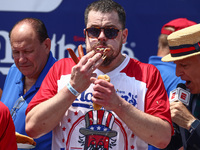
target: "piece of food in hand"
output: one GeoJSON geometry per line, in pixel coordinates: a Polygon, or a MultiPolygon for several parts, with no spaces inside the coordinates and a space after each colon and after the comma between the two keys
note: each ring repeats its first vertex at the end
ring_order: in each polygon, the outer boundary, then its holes
{"type": "MultiPolygon", "coordinates": [[[[107,75],[100,75],[99,74],[98,79],[102,79],[108,81],[106,82],[110,82],[110,77],[107,75]]],[[[94,110],[100,110],[102,106],[98,104],[94,103],[93,102],[93,106],[94,110]]]]}
{"type": "Polygon", "coordinates": [[[84,56],[84,51],[82,46],[81,43],[78,47],[78,52],[80,59],[84,56]]]}
{"type": "MultiPolygon", "coordinates": [[[[68,51],[71,57],[75,63],[76,65],[79,61],[79,60],[75,53],[71,48],[67,48],[68,51]]],[[[78,47],[78,52],[80,59],[84,56],[84,51],[82,46],[81,43],[78,47]]]]}
{"type": "Polygon", "coordinates": [[[103,54],[102,58],[104,59],[108,56],[106,55],[109,50],[110,52],[110,48],[97,48],[97,50],[98,50],[103,53],[103,54]]]}
{"type": "Polygon", "coordinates": [[[100,75],[99,74],[98,79],[102,79],[107,81],[110,82],[110,77],[109,76],[105,74],[106,75],[100,75]]]}
{"type": "Polygon", "coordinates": [[[71,57],[75,63],[76,65],[79,61],[79,59],[78,58],[74,52],[71,48],[67,48],[68,51],[71,57]]]}
{"type": "Polygon", "coordinates": [[[17,132],[15,132],[16,138],[17,143],[20,143],[34,145],[35,147],[36,143],[33,139],[34,138],[28,137],[30,136],[23,135],[17,132]]]}

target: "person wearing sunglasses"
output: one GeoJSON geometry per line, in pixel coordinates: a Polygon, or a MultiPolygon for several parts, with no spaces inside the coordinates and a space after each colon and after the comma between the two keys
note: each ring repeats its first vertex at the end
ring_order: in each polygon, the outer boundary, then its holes
{"type": "MultiPolygon", "coordinates": [[[[37,92],[45,76],[51,67],[56,61],[52,54],[50,50],[51,46],[51,41],[48,36],[46,28],[44,24],[41,20],[34,18],[24,18],[16,23],[11,30],[9,34],[10,41],[14,63],[11,67],[7,75],[4,86],[2,95],[1,100],[10,110],[15,127],[15,131],[23,135],[28,135],[25,131],[25,112],[29,102],[30,102],[33,97],[37,92]]],[[[36,147],[32,150],[37,150],[41,149],[50,150],[51,148],[52,133],[50,132],[40,138],[36,139],[36,147]]],[[[22,146],[18,146],[19,149],[24,147],[22,146]]]]}
{"type": "Polygon", "coordinates": [[[121,53],[122,44],[126,42],[128,34],[128,30],[125,26],[126,16],[125,11],[121,5],[111,0],[98,0],[88,5],[85,11],[85,22],[86,28],[84,29],[86,48],[87,54],[81,58],[77,64],[70,58],[65,58],[55,63],[48,73],[39,90],[29,104],[26,111],[26,131],[30,137],[37,138],[53,130],[52,150],[65,149],[104,149],[127,150],[133,149],[136,150],[148,150],[148,143],[160,148],[166,147],[170,141],[173,132],[170,114],[168,97],[161,77],[158,70],[152,65],[143,63],[128,56],[121,53]],[[101,79],[97,79],[97,76],[107,74],[110,78],[110,82],[101,79]],[[93,106],[93,102],[103,106],[100,110],[94,110],[93,106]],[[104,52],[105,48],[108,51],[104,52]]]}

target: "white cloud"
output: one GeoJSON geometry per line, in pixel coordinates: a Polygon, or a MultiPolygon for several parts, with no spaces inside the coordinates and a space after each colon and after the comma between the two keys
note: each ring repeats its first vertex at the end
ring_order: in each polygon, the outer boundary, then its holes
{"type": "Polygon", "coordinates": [[[54,10],[60,5],[63,0],[0,0],[0,11],[9,11],[26,12],[50,12],[54,10]]]}

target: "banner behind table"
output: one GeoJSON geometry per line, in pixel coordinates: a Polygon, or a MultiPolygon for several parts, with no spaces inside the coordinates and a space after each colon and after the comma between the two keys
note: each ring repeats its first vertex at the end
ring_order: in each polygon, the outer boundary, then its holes
{"type": "MultiPolygon", "coordinates": [[[[56,58],[59,59],[69,56],[66,48],[71,48],[77,52],[77,46],[82,43],[84,48],[84,37],[83,30],[85,26],[84,23],[84,11],[88,4],[95,0],[41,0],[0,0],[0,88],[3,88],[4,81],[9,69],[13,62],[9,40],[8,35],[11,29],[16,22],[26,17],[32,17],[41,19],[45,24],[52,42],[52,46],[51,50],[56,58]]],[[[200,13],[200,0],[170,0],[166,1],[160,0],[115,0],[125,8],[127,16],[127,22],[126,27],[128,28],[129,32],[127,43],[123,45],[122,52],[125,53],[131,57],[135,57],[143,62],[148,62],[149,56],[157,54],[157,40],[162,26],[169,21],[180,17],[184,17],[199,23],[200,13]]]]}

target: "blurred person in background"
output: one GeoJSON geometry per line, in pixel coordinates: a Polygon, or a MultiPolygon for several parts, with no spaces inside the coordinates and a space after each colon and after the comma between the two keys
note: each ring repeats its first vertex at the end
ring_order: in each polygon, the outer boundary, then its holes
{"type": "Polygon", "coordinates": [[[197,24],[193,21],[189,20],[186,18],[177,18],[167,23],[162,27],[160,37],[159,35],[158,43],[158,47],[157,56],[151,56],[148,63],[151,64],[152,64],[157,67],[161,74],[165,87],[169,97],[169,95],[170,91],[174,90],[178,84],[179,83],[185,83],[185,81],[181,80],[181,78],[176,76],[175,72],[176,68],[176,64],[175,66],[174,62],[163,62],[161,61],[162,57],[163,57],[169,54],[170,52],[167,39],[168,35],[169,35],[174,32],[184,28],[187,27],[197,24]]]}
{"type": "MultiPolygon", "coordinates": [[[[12,50],[12,55],[14,59],[14,63],[11,67],[6,78],[4,86],[1,100],[9,109],[11,113],[15,126],[16,132],[21,133],[19,134],[27,135],[25,131],[25,111],[29,103],[33,97],[37,92],[44,78],[51,67],[56,61],[52,54],[50,50],[51,46],[51,41],[48,36],[46,28],[44,24],[41,20],[34,18],[25,18],[16,23],[12,29],[9,34],[10,42],[12,50]]],[[[40,138],[34,140],[38,143],[34,149],[37,150],[41,149],[50,150],[51,146],[52,133],[50,132],[40,138]]]]}

